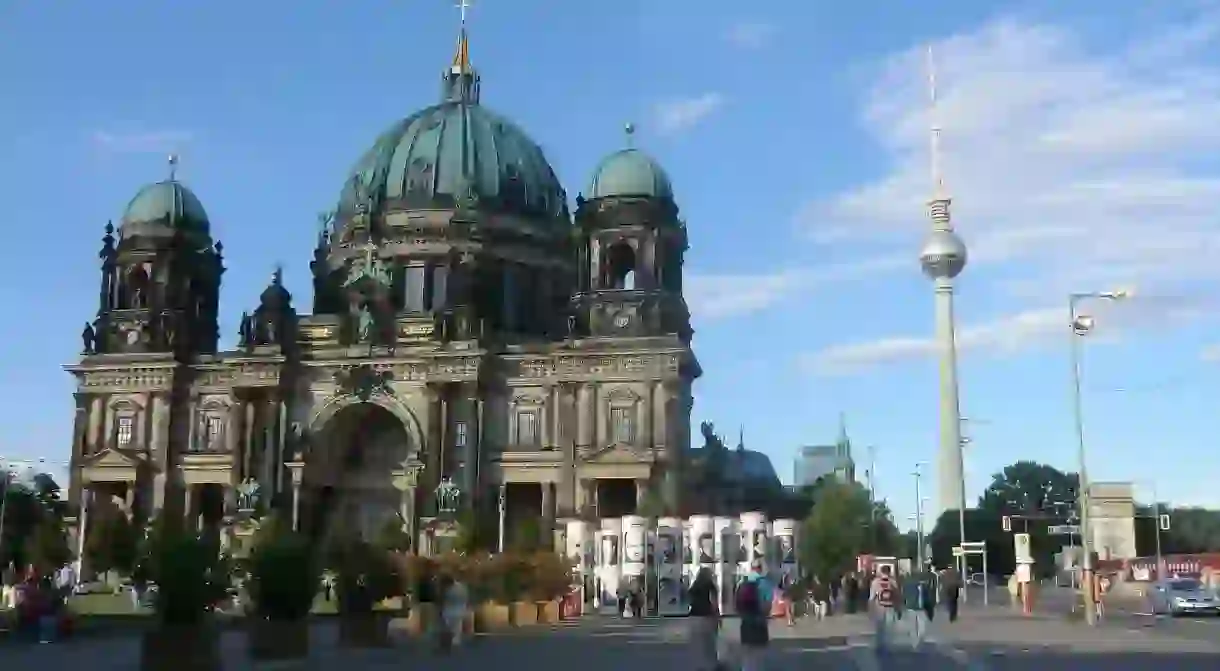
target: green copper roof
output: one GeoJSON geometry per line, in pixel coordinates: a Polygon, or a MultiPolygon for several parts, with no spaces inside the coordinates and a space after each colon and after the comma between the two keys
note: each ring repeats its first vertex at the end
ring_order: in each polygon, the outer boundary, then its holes
{"type": "Polygon", "coordinates": [[[479,104],[458,99],[431,106],[398,122],[380,136],[355,166],[340,200],[340,213],[353,211],[362,200],[374,202],[379,208],[404,209],[448,208],[474,195],[481,208],[539,217],[560,217],[566,213],[566,194],[540,147],[516,125],[479,104]]]}
{"type": "Polygon", "coordinates": [[[144,226],[150,224],[158,224],[208,234],[210,225],[207,215],[200,201],[192,191],[176,180],[167,180],[142,187],[127,206],[121,219],[121,229],[128,235],[141,233],[144,226]]]}
{"type": "Polygon", "coordinates": [[[614,153],[602,160],[596,169],[591,180],[585,197],[590,199],[619,196],[630,196],[673,199],[672,183],[663,168],[651,157],[638,149],[628,148],[614,153]]]}

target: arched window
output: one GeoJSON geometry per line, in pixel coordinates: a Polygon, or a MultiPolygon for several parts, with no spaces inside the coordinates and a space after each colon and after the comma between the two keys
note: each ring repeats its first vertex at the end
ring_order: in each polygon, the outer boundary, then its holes
{"type": "Polygon", "coordinates": [[[607,288],[632,290],[636,288],[636,257],[634,249],[625,241],[619,241],[609,248],[606,258],[606,271],[607,288]]]}

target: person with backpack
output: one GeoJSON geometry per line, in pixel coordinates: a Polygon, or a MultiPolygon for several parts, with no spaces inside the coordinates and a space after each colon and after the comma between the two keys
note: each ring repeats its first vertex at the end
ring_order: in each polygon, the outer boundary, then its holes
{"type": "Polygon", "coordinates": [[[751,571],[738,589],[735,601],[737,613],[740,619],[741,671],[760,671],[763,667],[769,640],[769,621],[774,591],[774,587],[763,571],[762,561],[755,560],[751,566],[751,571]]]}
{"type": "Polygon", "coordinates": [[[899,606],[899,584],[892,574],[892,568],[888,565],[882,565],[877,575],[873,580],[869,592],[869,598],[872,604],[875,627],[875,644],[878,654],[885,654],[889,648],[889,638],[900,617],[899,606]]]}

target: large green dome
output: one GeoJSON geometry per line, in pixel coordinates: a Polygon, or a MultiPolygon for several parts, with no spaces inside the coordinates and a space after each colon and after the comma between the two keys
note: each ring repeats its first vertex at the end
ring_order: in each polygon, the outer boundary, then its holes
{"type": "Polygon", "coordinates": [[[120,230],[126,235],[148,235],[171,230],[181,230],[208,234],[210,226],[208,217],[200,200],[190,189],[174,179],[147,185],[140,189],[128,204],[122,216],[120,230]]]}
{"type": "Polygon", "coordinates": [[[627,148],[614,153],[602,160],[594,171],[585,197],[591,199],[610,197],[642,197],[668,199],[673,199],[673,192],[670,180],[664,169],[649,155],[637,149],[627,148]]]}
{"type": "Polygon", "coordinates": [[[379,136],[355,166],[340,198],[340,216],[353,212],[363,201],[380,210],[447,209],[474,196],[478,199],[479,208],[541,218],[567,218],[566,194],[540,147],[514,123],[479,104],[479,78],[468,62],[464,32],[456,58],[445,78],[443,101],[400,120],[379,136]]]}

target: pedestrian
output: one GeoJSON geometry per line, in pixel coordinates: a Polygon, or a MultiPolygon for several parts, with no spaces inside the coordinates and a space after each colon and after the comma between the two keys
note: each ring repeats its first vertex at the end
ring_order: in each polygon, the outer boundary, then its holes
{"type": "Polygon", "coordinates": [[[624,618],[628,617],[628,610],[630,591],[625,577],[620,582],[616,592],[617,604],[617,611],[620,616],[624,618]]]}
{"type": "Polygon", "coordinates": [[[769,619],[774,590],[770,580],[764,575],[762,562],[755,560],[751,566],[751,570],[737,591],[735,603],[740,622],[741,662],[740,667],[741,671],[760,671],[764,668],[769,640],[769,619]]]}
{"type": "Polygon", "coordinates": [[[717,640],[720,627],[720,620],[718,606],[718,595],[712,571],[709,567],[705,566],[700,568],[688,589],[687,601],[690,605],[689,618],[689,638],[691,645],[692,667],[693,671],[715,671],[718,665],[717,640]]]}
{"type": "Polygon", "coordinates": [[[888,653],[890,645],[890,638],[899,618],[898,608],[899,588],[898,582],[891,574],[891,566],[882,564],[879,574],[873,580],[869,592],[869,596],[872,606],[875,629],[875,645],[878,656],[883,656],[888,653]]]}
{"type": "Polygon", "coordinates": [[[469,595],[466,586],[458,578],[446,578],[446,585],[442,597],[441,616],[443,627],[447,632],[450,647],[461,645],[467,615],[469,595]]]}
{"type": "Polygon", "coordinates": [[[921,648],[926,637],[928,625],[928,612],[931,599],[930,585],[925,574],[920,573],[908,576],[902,586],[903,601],[902,605],[903,617],[909,618],[908,625],[911,637],[911,647],[916,650],[921,648]]]}
{"type": "Polygon", "coordinates": [[[856,613],[859,600],[859,584],[854,573],[849,573],[843,577],[843,590],[845,611],[848,615],[856,613]]]}
{"type": "Polygon", "coordinates": [[[842,581],[841,577],[835,577],[830,582],[830,606],[832,611],[837,608],[837,607],[840,602],[842,581]]]}
{"type": "Polygon", "coordinates": [[[924,579],[924,592],[922,604],[924,613],[929,624],[933,621],[935,617],[937,596],[938,592],[937,582],[937,574],[933,569],[922,574],[924,579]]]}
{"type": "Polygon", "coordinates": [[[945,568],[941,573],[939,584],[939,598],[940,602],[947,612],[949,622],[955,622],[958,616],[958,610],[960,601],[961,583],[960,575],[955,569],[945,568]]]}
{"type": "Polygon", "coordinates": [[[829,608],[829,604],[830,592],[827,584],[815,577],[812,587],[812,594],[814,606],[814,615],[816,620],[823,620],[827,615],[829,608]]]}

